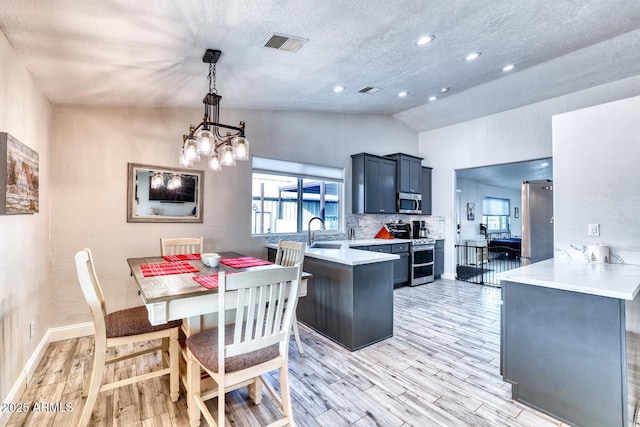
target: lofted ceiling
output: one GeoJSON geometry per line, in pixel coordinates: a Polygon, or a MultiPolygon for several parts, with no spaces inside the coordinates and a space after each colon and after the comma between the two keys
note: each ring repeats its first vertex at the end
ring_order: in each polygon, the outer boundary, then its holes
{"type": "Polygon", "coordinates": [[[223,97],[222,107],[345,113],[393,114],[419,131],[433,129],[640,74],[640,0],[453,0],[449,1],[417,0],[291,0],[269,1],[233,0],[3,0],[0,4],[0,27],[46,96],[54,104],[198,107],[207,89],[207,65],[200,60],[207,47],[223,50],[217,66],[217,90],[223,97]],[[294,53],[262,46],[273,33],[300,37],[308,41],[294,53]],[[422,35],[436,35],[433,41],[420,47],[414,43],[422,35]],[[466,54],[477,51],[482,55],[473,62],[464,61],[466,54]],[[373,94],[362,94],[357,91],[367,86],[381,89],[373,94]],[[512,72],[501,71],[506,64],[516,64],[512,72]],[[337,84],[347,88],[339,94],[332,91],[337,84]],[[441,87],[451,87],[447,93],[440,93],[441,87]],[[398,92],[407,91],[409,95],[400,98],[398,92]],[[428,98],[435,95],[439,99],[429,103],[428,98]]]}

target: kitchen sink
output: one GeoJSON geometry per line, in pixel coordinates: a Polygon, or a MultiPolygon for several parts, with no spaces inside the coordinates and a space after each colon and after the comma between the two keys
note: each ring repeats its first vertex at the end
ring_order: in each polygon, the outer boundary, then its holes
{"type": "Polygon", "coordinates": [[[325,249],[340,249],[342,245],[341,243],[320,242],[314,242],[308,247],[310,248],[325,249]]]}

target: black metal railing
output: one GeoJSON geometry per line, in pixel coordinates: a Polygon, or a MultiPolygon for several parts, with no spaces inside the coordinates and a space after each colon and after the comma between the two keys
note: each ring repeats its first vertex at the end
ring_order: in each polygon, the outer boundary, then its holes
{"type": "Polygon", "coordinates": [[[520,252],[511,248],[505,247],[494,247],[462,245],[456,245],[456,279],[473,283],[500,286],[499,280],[495,277],[497,273],[516,268],[521,266],[520,252]]]}

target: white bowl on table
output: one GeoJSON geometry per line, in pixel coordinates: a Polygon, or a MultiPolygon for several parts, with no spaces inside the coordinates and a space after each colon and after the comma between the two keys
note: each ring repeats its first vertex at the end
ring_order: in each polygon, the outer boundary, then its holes
{"type": "Polygon", "coordinates": [[[201,255],[201,259],[204,264],[209,267],[217,267],[221,258],[220,254],[214,253],[202,253],[201,255]]]}

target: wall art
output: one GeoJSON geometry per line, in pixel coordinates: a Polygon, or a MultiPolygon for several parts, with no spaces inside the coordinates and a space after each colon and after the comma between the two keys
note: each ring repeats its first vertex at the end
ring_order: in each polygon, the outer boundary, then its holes
{"type": "Polygon", "coordinates": [[[7,133],[0,133],[0,214],[31,214],[39,212],[39,158],[38,153],[25,145],[7,133]]]}

